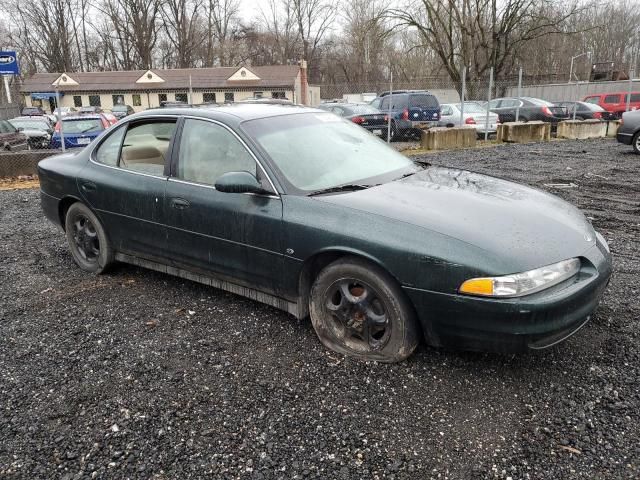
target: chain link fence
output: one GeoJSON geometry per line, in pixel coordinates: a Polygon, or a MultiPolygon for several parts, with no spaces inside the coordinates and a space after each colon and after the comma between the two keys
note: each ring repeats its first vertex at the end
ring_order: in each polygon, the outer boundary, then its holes
{"type": "MultiPolygon", "coordinates": [[[[601,82],[567,82],[559,77],[542,79],[522,73],[522,74],[494,81],[489,73],[483,78],[465,82],[464,88],[447,78],[431,77],[372,82],[350,82],[319,85],[322,108],[341,114],[334,108],[346,103],[372,104],[379,109],[380,125],[369,125],[368,129],[384,138],[396,140],[410,140],[418,137],[421,129],[437,126],[450,126],[464,124],[475,124],[480,137],[487,138],[495,132],[499,121],[528,120],[516,105],[522,105],[522,97],[531,97],[555,103],[581,101],[590,96],[600,95],[601,101],[615,99],[618,117],[623,111],[640,108],[640,79],[619,81],[601,82]],[[427,90],[438,100],[435,110],[429,113],[431,117],[412,119],[403,112],[405,107],[398,109],[389,101],[384,105],[380,96],[391,91],[398,92],[411,90],[427,90]],[[463,96],[467,115],[480,110],[475,116],[475,120],[464,120],[464,109],[447,118],[445,104],[459,104],[463,96]],[[502,99],[510,99],[511,113],[502,99]],[[487,101],[490,109],[487,113],[487,101]]],[[[0,164],[0,176],[30,175],[36,173],[37,160],[61,152],[51,148],[48,142],[28,138],[25,144],[23,132],[12,132],[22,134],[17,146],[5,139],[12,133],[1,132],[4,137],[0,145],[0,164]]],[[[21,115],[18,103],[0,104],[0,120],[10,120],[21,115]]],[[[558,119],[542,118],[543,121],[557,122],[558,119]]],[[[567,110],[566,118],[570,118],[571,111],[567,110]]]]}
{"type": "Polygon", "coordinates": [[[0,120],[8,120],[12,118],[16,117],[20,115],[20,107],[16,104],[9,104],[7,105],[0,105],[0,120]]]}
{"type": "MultiPolygon", "coordinates": [[[[483,78],[457,83],[448,78],[432,77],[373,82],[358,82],[324,85],[320,85],[321,107],[341,114],[341,103],[365,103],[379,109],[386,121],[387,131],[382,130],[382,136],[397,139],[418,135],[420,129],[436,126],[475,125],[481,137],[487,138],[497,130],[497,123],[519,120],[524,121],[540,120],[551,123],[553,132],[558,122],[563,120],[595,118],[605,120],[620,117],[623,112],[640,108],[640,79],[619,81],[599,82],[568,82],[566,77],[558,76],[542,79],[538,76],[529,76],[523,70],[517,75],[494,80],[491,71],[483,78]],[[432,118],[417,118],[413,125],[408,123],[416,113],[411,109],[410,100],[400,100],[403,96],[408,98],[411,90],[426,91],[434,95],[441,107],[437,122],[432,118]],[[398,102],[380,100],[380,96],[387,96],[390,91],[397,95],[398,102]],[[579,113],[583,109],[598,112],[592,118],[589,113],[579,113]],[[594,106],[575,104],[586,100],[594,106]],[[456,104],[452,108],[446,104],[456,104]],[[496,114],[499,121],[494,120],[496,114]]],[[[465,78],[464,72],[460,72],[460,78],[465,78]]]]}

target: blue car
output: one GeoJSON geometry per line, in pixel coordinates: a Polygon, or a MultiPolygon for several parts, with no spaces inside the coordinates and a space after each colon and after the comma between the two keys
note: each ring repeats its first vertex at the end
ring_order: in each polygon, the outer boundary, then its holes
{"type": "MultiPolygon", "coordinates": [[[[61,120],[65,146],[67,148],[82,148],[89,144],[96,138],[101,135],[103,131],[107,129],[109,125],[105,118],[100,115],[82,115],[80,116],[72,116],[66,117],[61,120]]],[[[54,133],[51,139],[51,148],[61,148],[60,120],[56,125],[54,133]]]]}
{"type": "Polygon", "coordinates": [[[391,139],[397,139],[403,136],[415,135],[419,134],[421,128],[437,127],[440,117],[440,105],[438,99],[431,93],[425,90],[400,90],[392,92],[385,92],[369,103],[374,107],[386,114],[390,112],[391,124],[391,139]]]}

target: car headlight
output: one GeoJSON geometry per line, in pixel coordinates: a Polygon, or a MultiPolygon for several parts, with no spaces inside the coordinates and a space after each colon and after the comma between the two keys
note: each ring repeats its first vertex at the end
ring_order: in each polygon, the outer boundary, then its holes
{"type": "Polygon", "coordinates": [[[474,278],[466,281],[459,288],[460,293],[472,295],[492,297],[517,297],[537,292],[557,284],[577,274],[580,268],[580,259],[573,258],[525,272],[497,277],[474,278]]]}

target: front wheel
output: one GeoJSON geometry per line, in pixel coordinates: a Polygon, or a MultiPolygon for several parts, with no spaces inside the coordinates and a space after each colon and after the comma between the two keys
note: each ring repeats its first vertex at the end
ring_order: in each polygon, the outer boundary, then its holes
{"type": "Polygon", "coordinates": [[[322,270],[312,286],[309,305],[312,324],[321,342],[331,350],[363,360],[371,360],[389,363],[402,361],[412,354],[419,341],[419,330],[413,309],[397,282],[387,273],[379,267],[355,258],[343,258],[332,263],[322,270]]]}
{"type": "Polygon", "coordinates": [[[634,136],[632,140],[632,143],[633,149],[636,154],[640,154],[640,132],[637,132],[634,136]]]}
{"type": "Polygon", "coordinates": [[[74,260],[81,269],[93,273],[103,273],[114,262],[114,253],[101,223],[92,211],[82,203],[76,202],[71,205],[67,212],[65,222],[65,231],[68,243],[74,260]]]}

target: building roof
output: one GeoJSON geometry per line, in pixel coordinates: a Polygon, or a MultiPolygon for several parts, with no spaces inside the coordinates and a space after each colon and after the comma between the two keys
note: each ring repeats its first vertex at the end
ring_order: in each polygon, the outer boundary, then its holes
{"type": "Polygon", "coordinates": [[[162,69],[123,71],[44,73],[37,73],[25,79],[21,87],[22,93],[51,92],[57,84],[61,91],[86,92],[152,90],[188,90],[190,76],[192,89],[209,89],[293,87],[299,71],[298,65],[280,65],[276,66],[196,68],[190,69],[162,69]]]}

